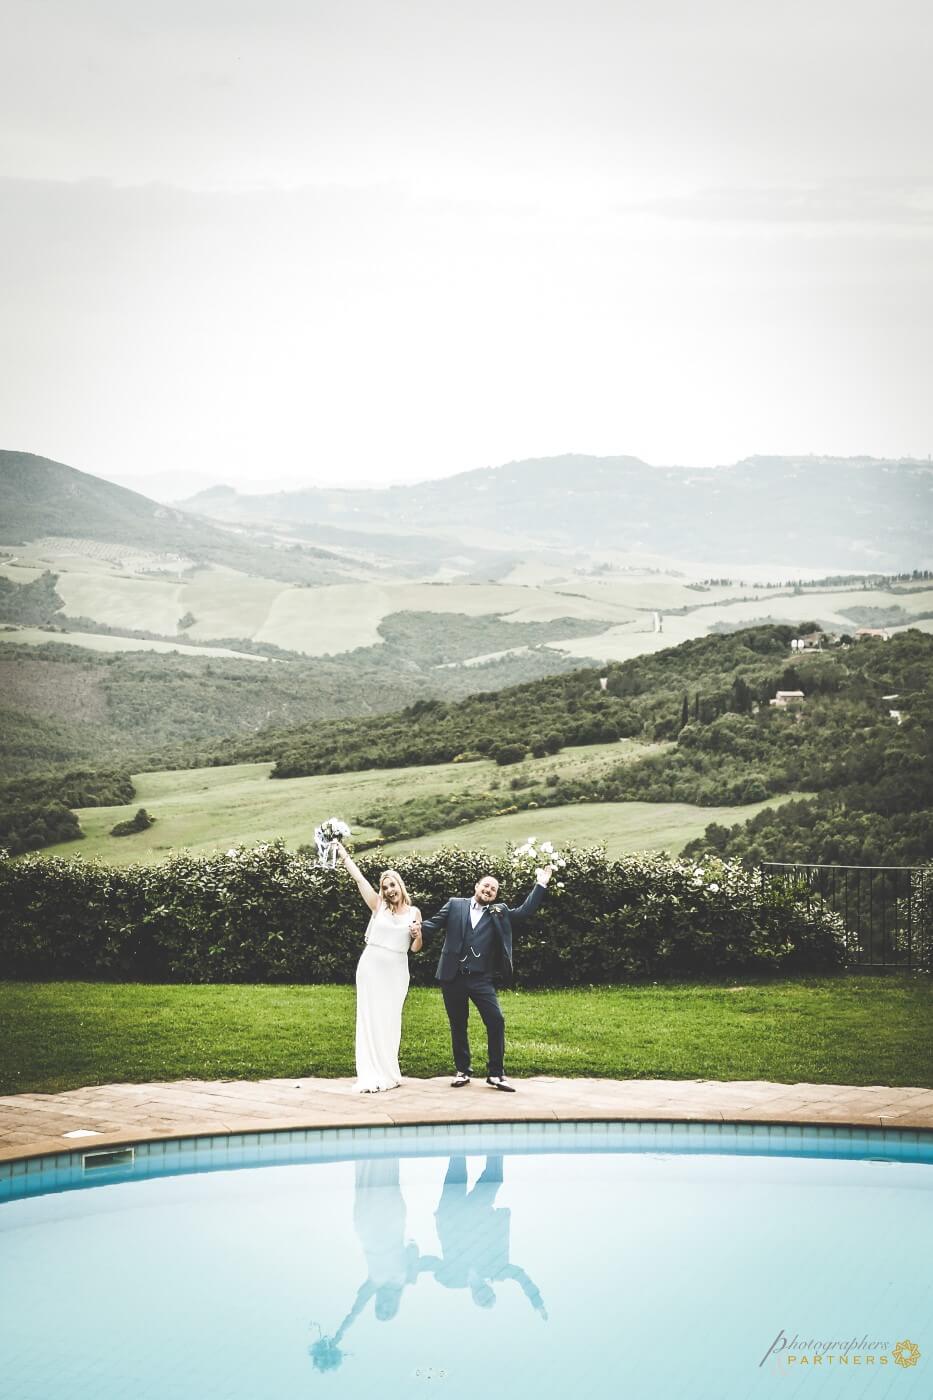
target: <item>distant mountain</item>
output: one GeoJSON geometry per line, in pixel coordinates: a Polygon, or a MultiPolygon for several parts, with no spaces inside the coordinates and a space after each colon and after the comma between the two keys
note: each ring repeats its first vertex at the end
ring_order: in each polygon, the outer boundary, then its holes
{"type": "Polygon", "coordinates": [[[55,461],[24,452],[0,451],[0,544],[17,547],[49,535],[115,543],[148,552],[176,554],[196,562],[220,564],[284,581],[319,583],[344,581],[337,556],[317,547],[292,545],[283,550],[271,547],[175,507],[162,505],[136,492],[55,461]]]}
{"type": "Polygon", "coordinates": [[[757,457],[719,468],[652,467],[636,458],[571,455],[516,462],[422,483],[378,489],[311,488],[245,496],[228,486],[215,486],[171,507],[56,461],[26,453],[0,451],[0,544],[18,545],[48,535],[88,538],[220,564],[283,581],[314,583],[345,581],[349,573],[394,576],[447,569],[464,579],[501,577],[517,558],[545,554],[660,556],[690,561],[711,572],[761,563],[852,573],[908,571],[933,565],[933,464],[911,460],[809,457],[757,457]]]}
{"type": "Polygon", "coordinates": [[[653,467],[634,457],[564,456],[520,461],[417,484],[376,490],[312,488],[261,495],[241,495],[229,487],[218,487],[179,504],[217,520],[265,525],[285,521],[297,535],[339,543],[342,531],[473,533],[478,544],[487,531],[498,537],[510,530],[542,549],[605,550],[676,557],[711,566],[772,562],[863,572],[891,572],[928,566],[933,559],[933,465],[913,460],[812,457],[752,457],[734,465],[702,470],[679,467],[653,467]]]}
{"type": "MultiPolygon", "coordinates": [[[[217,478],[197,471],[178,469],[171,469],[147,474],[141,478],[110,474],[105,478],[158,502],[170,505],[179,497],[207,490],[215,484],[217,478]]],[[[248,491],[260,491],[267,488],[269,484],[258,481],[243,488],[248,491]]]]}

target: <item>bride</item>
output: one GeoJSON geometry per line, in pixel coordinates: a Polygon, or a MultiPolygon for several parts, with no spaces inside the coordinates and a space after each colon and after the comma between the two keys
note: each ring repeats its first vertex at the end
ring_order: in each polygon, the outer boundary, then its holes
{"type": "Polygon", "coordinates": [[[358,1092],[377,1092],[401,1085],[399,1061],[402,1010],[409,986],[408,951],[420,951],[422,943],[421,933],[412,930],[412,920],[420,922],[420,911],[412,906],[406,887],[396,870],[386,870],[381,873],[378,895],[341,844],[337,842],[337,850],[346,869],[355,881],[372,916],[366,931],[365,946],[356,970],[357,1001],[355,1048],[358,1092]]]}

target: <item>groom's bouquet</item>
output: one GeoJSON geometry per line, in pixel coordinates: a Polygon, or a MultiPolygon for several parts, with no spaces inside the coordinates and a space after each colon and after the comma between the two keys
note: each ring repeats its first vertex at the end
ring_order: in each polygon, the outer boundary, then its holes
{"type": "MultiPolygon", "coordinates": [[[[523,844],[514,848],[510,854],[510,863],[515,876],[535,878],[537,869],[550,865],[557,873],[566,867],[567,861],[554,847],[550,841],[538,842],[536,837],[530,836],[523,844]]],[[[557,878],[553,883],[554,893],[560,893],[565,887],[564,882],[557,878]]]]}
{"type": "Polygon", "coordinates": [[[327,868],[335,869],[337,858],[337,842],[342,841],[351,834],[351,829],[346,823],[335,817],[331,817],[315,828],[315,840],[317,847],[320,866],[327,868]]]}

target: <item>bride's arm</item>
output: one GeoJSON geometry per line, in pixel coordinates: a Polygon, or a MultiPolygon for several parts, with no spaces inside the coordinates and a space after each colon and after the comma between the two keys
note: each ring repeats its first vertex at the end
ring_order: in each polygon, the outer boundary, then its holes
{"type": "Polygon", "coordinates": [[[337,842],[337,850],[346,869],[356,882],[363,899],[371,911],[375,912],[378,902],[378,897],[376,892],[352,859],[342,844],[337,842]]]}
{"type": "Polygon", "coordinates": [[[412,924],[412,930],[410,951],[418,953],[422,949],[421,912],[417,907],[411,906],[412,924]]]}

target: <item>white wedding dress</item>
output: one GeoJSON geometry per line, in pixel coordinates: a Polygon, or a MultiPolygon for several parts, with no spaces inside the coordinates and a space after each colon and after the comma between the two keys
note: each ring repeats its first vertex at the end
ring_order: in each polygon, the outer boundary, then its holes
{"type": "Polygon", "coordinates": [[[401,1084],[399,1063],[402,1011],[410,980],[408,957],[412,908],[407,908],[402,914],[394,914],[380,903],[367,928],[366,945],[358,963],[356,974],[357,999],[355,1044],[357,1079],[356,1092],[371,1092],[390,1089],[401,1084]]]}

